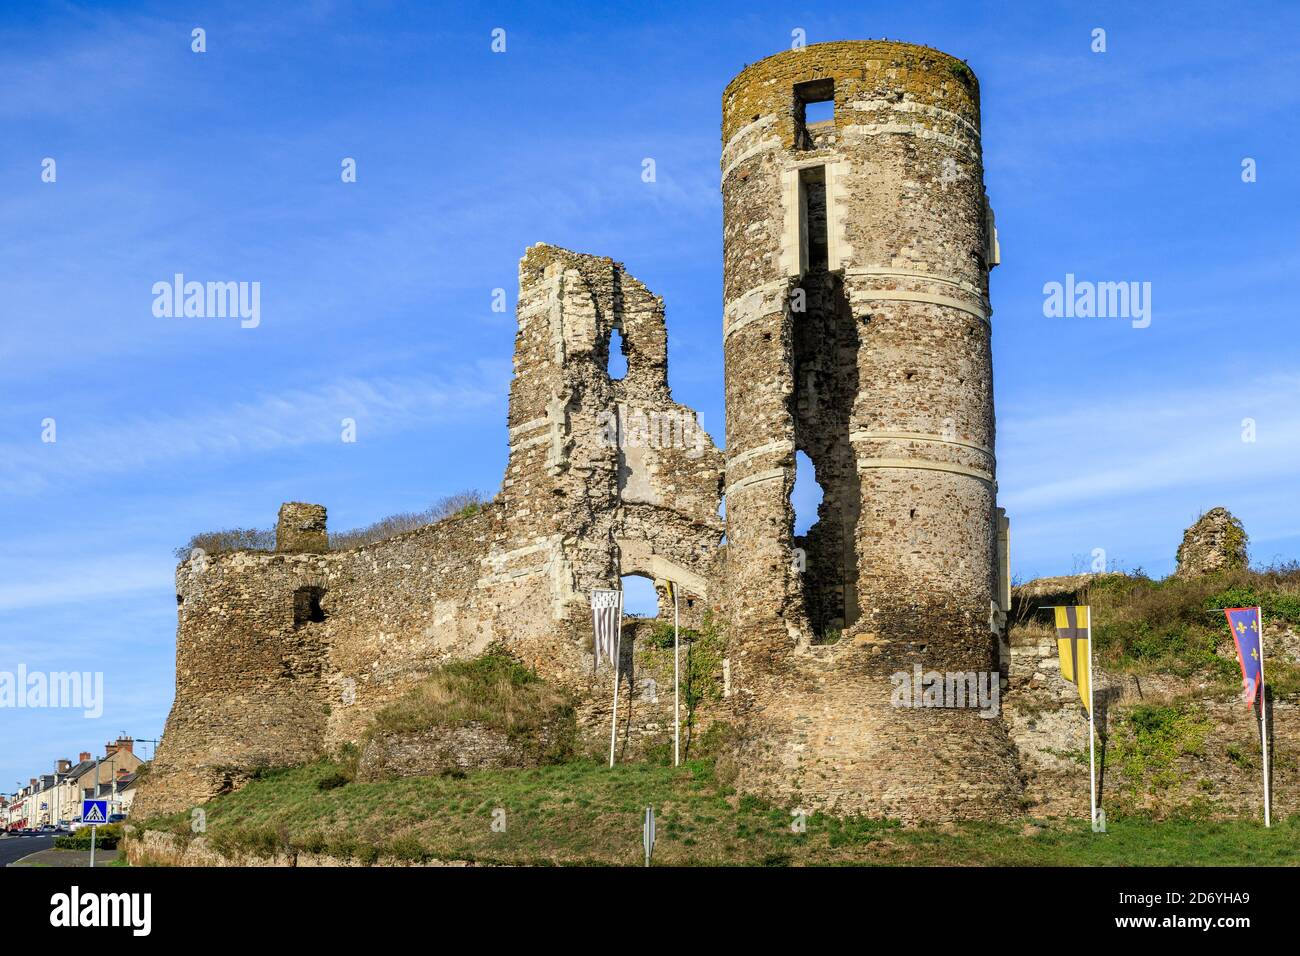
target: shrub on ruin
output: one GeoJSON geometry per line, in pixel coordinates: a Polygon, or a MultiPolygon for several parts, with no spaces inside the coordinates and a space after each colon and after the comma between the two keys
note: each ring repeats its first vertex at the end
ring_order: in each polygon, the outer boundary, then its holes
{"type": "Polygon", "coordinates": [[[1259,572],[1248,573],[1241,576],[1228,587],[1210,596],[1207,600],[1207,605],[1214,608],[1260,606],[1266,619],[1275,619],[1300,626],[1300,566],[1293,563],[1259,572]]]}
{"type": "Polygon", "coordinates": [[[206,532],[194,535],[186,545],[175,550],[175,554],[178,560],[187,560],[200,551],[208,555],[214,555],[241,550],[271,551],[275,549],[275,529],[232,528],[223,530],[206,532]]]}
{"type": "MultiPolygon", "coordinates": [[[[722,662],[726,654],[726,640],[718,621],[711,612],[705,611],[699,628],[680,627],[681,655],[681,696],[684,740],[688,753],[693,753],[698,710],[703,704],[721,702],[723,693],[722,662]]],[[[671,655],[674,645],[674,629],[671,622],[656,621],[643,639],[646,647],[671,655]]]]}
{"type": "MultiPolygon", "coordinates": [[[[328,534],[331,550],[343,550],[383,541],[400,534],[453,518],[463,518],[482,512],[490,500],[477,490],[467,490],[441,498],[425,510],[395,514],[362,528],[328,534]]],[[[276,547],[275,529],[233,528],[195,534],[187,544],[175,550],[175,556],[182,561],[191,559],[198,550],[210,556],[242,550],[259,551],[274,551],[276,547]]]]}
{"type": "Polygon", "coordinates": [[[721,720],[714,720],[699,738],[693,757],[716,758],[734,751],[739,745],[741,741],[741,734],[735,725],[721,720]]]}
{"type": "Polygon", "coordinates": [[[681,626],[675,634],[673,623],[663,620],[655,620],[648,633],[643,639],[647,647],[672,650],[678,637],[684,646],[702,637],[699,630],[681,626]]]}
{"type": "Polygon", "coordinates": [[[463,518],[477,513],[486,507],[488,500],[482,493],[472,490],[467,490],[444,497],[425,510],[395,514],[365,527],[328,535],[331,549],[340,550],[371,544],[451,518],[463,518]]]}
{"type": "Polygon", "coordinates": [[[1185,774],[1179,768],[1180,758],[1201,756],[1210,730],[1210,721],[1187,701],[1170,704],[1138,704],[1119,716],[1109,740],[1110,755],[1129,794],[1143,804],[1157,803],[1178,786],[1185,774]]]}
{"type": "Polygon", "coordinates": [[[1260,605],[1267,621],[1294,624],[1300,623],[1300,567],[1285,565],[1262,570],[1232,569],[1196,577],[1169,577],[1158,581],[1142,576],[1108,575],[1089,586],[1076,600],[1092,605],[1096,648],[1099,664],[1123,670],[1160,671],[1186,676],[1208,672],[1230,685],[1240,679],[1222,607],[1260,605]]]}

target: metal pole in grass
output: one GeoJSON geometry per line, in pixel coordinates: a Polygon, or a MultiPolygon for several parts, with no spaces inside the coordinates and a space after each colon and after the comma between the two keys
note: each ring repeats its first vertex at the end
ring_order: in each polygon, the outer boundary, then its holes
{"type": "Polygon", "coordinates": [[[680,762],[680,685],[679,662],[680,646],[679,623],[679,607],[677,589],[674,583],[670,581],[668,586],[673,597],[674,613],[674,760],[674,766],[678,766],[680,762]]]}
{"type": "MultiPolygon", "coordinates": [[[[1264,820],[1266,828],[1271,828],[1271,805],[1268,742],[1267,707],[1267,689],[1264,666],[1264,645],[1262,607],[1257,605],[1253,609],[1256,613],[1254,625],[1258,632],[1258,642],[1259,664],[1258,685],[1255,695],[1258,699],[1260,711],[1260,724],[1263,782],[1264,820]]],[[[1247,686],[1245,675],[1246,671],[1245,652],[1235,632],[1233,636],[1243,673],[1243,687],[1247,686]]],[[[1207,608],[1207,613],[1227,613],[1230,632],[1233,625],[1231,611],[1248,610],[1244,608],[1207,608]]]]}
{"type": "Polygon", "coordinates": [[[613,702],[611,721],[611,738],[609,764],[610,768],[614,767],[618,702],[619,673],[621,662],[621,639],[623,608],[623,592],[620,588],[617,603],[616,628],[616,642],[613,666],[614,675],[613,702]]]}
{"type": "Polygon", "coordinates": [[[1269,765],[1267,707],[1267,687],[1264,668],[1264,648],[1262,607],[1255,607],[1259,629],[1260,675],[1259,681],[1260,685],[1258,694],[1260,700],[1261,740],[1263,765],[1264,807],[1264,819],[1266,828],[1271,827],[1271,802],[1269,780],[1269,765]]]}
{"type": "Polygon", "coordinates": [[[643,826],[643,845],[645,856],[645,866],[649,868],[656,839],[656,822],[653,807],[647,805],[643,826]]]}
{"type": "Polygon", "coordinates": [[[1091,624],[1091,610],[1090,605],[1087,610],[1087,629],[1089,701],[1089,738],[1090,772],[1091,822],[1093,832],[1097,831],[1097,805],[1095,759],[1095,715],[1093,682],[1091,624]]]}

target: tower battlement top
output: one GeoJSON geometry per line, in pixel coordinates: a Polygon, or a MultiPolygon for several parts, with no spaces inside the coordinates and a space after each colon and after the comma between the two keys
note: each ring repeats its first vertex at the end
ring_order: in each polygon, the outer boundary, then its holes
{"type": "Polygon", "coordinates": [[[724,145],[742,128],[766,115],[791,113],[794,86],[825,79],[863,88],[886,84],[918,101],[943,107],[978,123],[979,96],[978,79],[962,59],[929,47],[890,40],[850,40],[819,43],[774,54],[747,66],[729,82],[723,94],[722,138],[724,145]]]}

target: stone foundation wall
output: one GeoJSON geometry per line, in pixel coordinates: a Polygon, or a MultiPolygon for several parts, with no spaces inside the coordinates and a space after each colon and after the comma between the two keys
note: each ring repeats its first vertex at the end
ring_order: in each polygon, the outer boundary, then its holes
{"type": "Polygon", "coordinates": [[[137,838],[122,842],[123,851],[131,866],[239,867],[350,867],[363,866],[402,867],[425,866],[432,867],[481,865],[467,861],[448,861],[432,860],[420,863],[380,855],[372,865],[326,854],[300,851],[278,853],[270,856],[246,852],[238,852],[227,855],[216,848],[206,837],[197,836],[187,841],[165,831],[142,830],[137,838]]]}
{"type": "Polygon", "coordinates": [[[414,733],[399,733],[376,735],[368,740],[360,755],[357,778],[366,781],[415,776],[462,775],[470,770],[531,767],[539,764],[534,748],[526,748],[503,733],[472,722],[464,726],[414,733]]]}

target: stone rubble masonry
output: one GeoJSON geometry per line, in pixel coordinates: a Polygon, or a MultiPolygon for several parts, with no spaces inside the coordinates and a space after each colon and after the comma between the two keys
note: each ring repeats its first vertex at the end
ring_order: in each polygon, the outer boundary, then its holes
{"type": "MultiPolygon", "coordinates": [[[[667,383],[664,305],[617,262],[538,243],[521,261],[514,378],[509,401],[509,456],[501,493],[484,509],[349,550],[328,551],[325,508],[289,502],[280,511],[276,552],[245,551],[192,557],[178,566],[177,695],[152,767],[137,799],[137,815],[182,809],[239,786],[259,767],[305,762],[359,740],[375,713],[448,660],[473,657],[497,642],[581,700],[579,714],[598,736],[608,726],[612,670],[594,672],[588,591],[619,586],[620,575],[637,574],[680,582],[685,626],[699,626],[721,541],[722,457],[690,409],[673,402],[667,383]],[[608,376],[608,350],[615,329],[621,334],[629,370],[620,381],[608,376]]],[[[624,689],[627,723],[672,729],[663,693],[655,707],[624,689]]],[[[638,676],[629,640],[623,678],[631,685],[638,676]]]]}
{"type": "Polygon", "coordinates": [[[327,551],[329,546],[326,526],[327,518],[325,506],[296,502],[282,504],[279,513],[276,528],[276,550],[282,552],[310,552],[319,553],[327,551]]]}
{"type": "Polygon", "coordinates": [[[1224,508],[1215,507],[1202,515],[1186,532],[1177,553],[1177,577],[1192,577],[1227,570],[1244,569],[1248,566],[1247,536],[1240,521],[1224,508]]]}
{"type": "Polygon", "coordinates": [[[723,95],[724,316],[727,555],[723,605],[730,630],[736,709],[749,734],[739,756],[741,789],[796,793],[809,805],[914,818],[1001,816],[1018,812],[1021,789],[1015,752],[1002,721],[981,719],[976,710],[894,709],[890,675],[919,663],[926,671],[999,671],[999,512],[996,501],[988,284],[991,226],[983,184],[977,80],[962,61],[933,50],[899,43],[870,41],[818,44],[778,54],[746,68],[723,95]],[[816,522],[804,538],[794,538],[791,500],[797,450],[809,456],[824,496],[816,522]],[[833,121],[805,125],[804,103],[833,99],[833,121]]]}
{"type": "Polygon", "coordinates": [[[403,858],[381,855],[371,862],[362,862],[354,858],[299,850],[281,850],[266,854],[242,850],[223,851],[205,836],[194,836],[186,840],[170,832],[154,830],[137,830],[128,826],[132,837],[122,843],[123,852],[132,866],[227,867],[355,867],[366,866],[389,867],[465,867],[482,865],[476,862],[461,860],[434,860],[416,862],[403,858]]]}
{"type": "MultiPolygon", "coordinates": [[[[1102,808],[1112,814],[1149,812],[1159,816],[1193,811],[1212,817],[1262,817],[1262,756],[1258,718],[1236,692],[1207,692],[1171,675],[1116,674],[1094,667],[1099,787],[1102,808]],[[1205,731],[1201,746],[1172,755],[1168,767],[1151,770],[1161,775],[1160,787],[1146,789],[1116,757],[1115,735],[1121,720],[1135,705],[1182,705],[1205,731]]],[[[1054,630],[1040,622],[1028,621],[1012,628],[1011,681],[1004,698],[1004,714],[1025,771],[1027,806],[1033,816],[1087,817],[1089,812],[1088,722],[1075,685],[1061,678],[1054,630]]],[[[1300,810],[1300,768],[1290,756],[1300,748],[1300,709],[1294,700],[1272,699],[1269,720],[1273,813],[1276,820],[1300,810]]],[[[1267,625],[1272,659],[1300,664],[1300,634],[1271,620],[1267,625]]],[[[1074,602],[1088,575],[1033,583],[1018,591],[1018,599],[1038,604],[1034,589],[1074,602]]],[[[1226,659],[1235,657],[1234,644],[1226,634],[1217,652],[1226,659]]]]}
{"type": "Polygon", "coordinates": [[[527,746],[525,741],[513,739],[507,732],[486,727],[481,722],[471,722],[463,726],[418,732],[379,734],[369,738],[361,748],[356,778],[365,781],[381,780],[399,777],[461,774],[473,770],[530,767],[540,764],[540,748],[527,746]]]}

